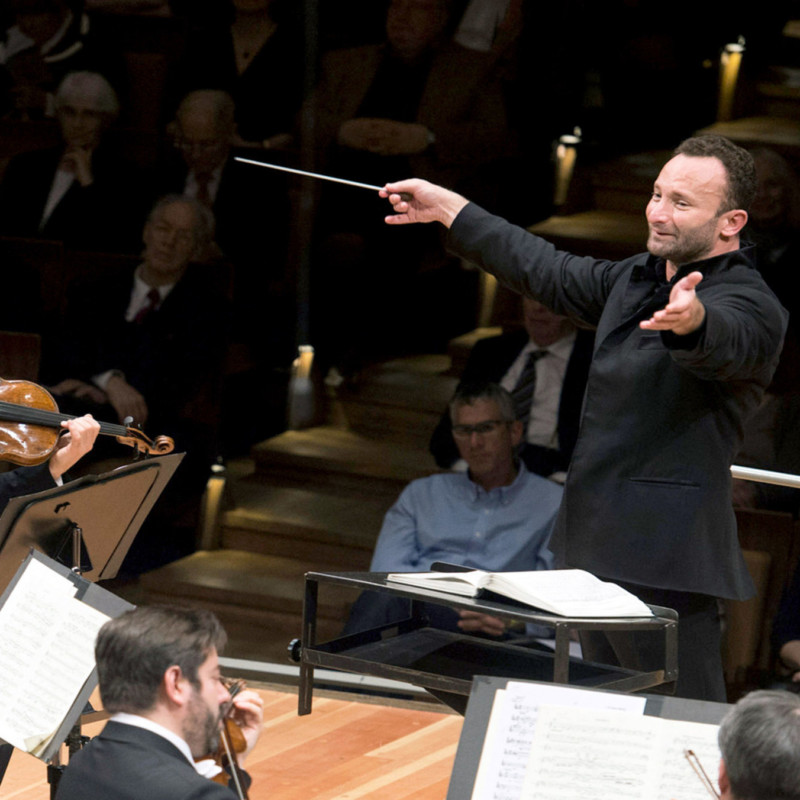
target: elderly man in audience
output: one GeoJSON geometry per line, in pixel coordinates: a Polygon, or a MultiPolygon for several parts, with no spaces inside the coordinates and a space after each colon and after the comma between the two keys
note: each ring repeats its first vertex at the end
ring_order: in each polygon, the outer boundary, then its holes
{"type": "MultiPolygon", "coordinates": [[[[460,454],[470,469],[467,473],[437,474],[411,482],[386,515],[371,562],[371,571],[414,572],[430,570],[435,561],[494,571],[551,569],[554,561],[547,545],[562,494],[561,486],[531,473],[514,455],[522,439],[522,424],[516,417],[511,395],[497,384],[485,383],[461,384],[451,403],[452,433],[460,454]]],[[[408,614],[408,601],[381,593],[362,595],[354,606],[346,630],[354,632],[400,619],[408,614]]],[[[430,615],[436,626],[502,634],[503,622],[486,617],[460,616],[450,609],[430,606],[430,615]]]]}
{"type": "Polygon", "coordinates": [[[77,72],[68,74],[59,85],[55,95],[55,110],[62,142],[54,147],[20,154],[11,160],[0,184],[0,232],[12,236],[60,240],[75,248],[116,251],[134,250],[145,213],[142,190],[134,169],[105,139],[106,132],[119,113],[119,104],[115,90],[101,74],[90,72],[77,72]]]}
{"type": "Polygon", "coordinates": [[[71,322],[62,336],[46,341],[43,369],[63,410],[91,409],[99,419],[132,417],[135,424],[146,426],[147,433],[174,437],[177,449],[188,453],[170,488],[193,500],[200,496],[211,464],[217,455],[218,399],[230,312],[226,293],[229,274],[218,265],[196,262],[212,240],[213,224],[209,210],[192,198],[169,194],[156,203],[143,230],[144,252],[142,262],[134,269],[113,269],[73,286],[67,301],[67,317],[71,322]]]}
{"type": "Polygon", "coordinates": [[[231,95],[219,90],[197,90],[186,95],[180,103],[169,129],[180,157],[170,160],[161,171],[161,191],[181,193],[193,198],[212,210],[215,218],[217,244],[234,265],[234,298],[243,321],[256,318],[261,326],[264,322],[263,305],[265,298],[280,290],[284,275],[289,225],[289,209],[286,183],[283,174],[234,161],[232,147],[237,138],[236,111],[231,95]]]}

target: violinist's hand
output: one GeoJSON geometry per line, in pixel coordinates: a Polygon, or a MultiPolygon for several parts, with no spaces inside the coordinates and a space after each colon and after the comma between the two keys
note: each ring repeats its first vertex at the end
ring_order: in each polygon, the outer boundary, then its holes
{"type": "Polygon", "coordinates": [[[86,187],[92,184],[94,179],[92,169],[92,150],[87,147],[76,146],[67,149],[60,161],[59,168],[74,175],[82,187],[86,187]]]}
{"type": "Polygon", "coordinates": [[[233,700],[233,719],[239,727],[247,743],[247,748],[236,756],[241,767],[257,742],[263,728],[263,701],[258,693],[250,689],[246,689],[236,694],[233,700]]]}
{"type": "Polygon", "coordinates": [[[115,375],[109,379],[105,389],[108,400],[117,413],[119,421],[123,422],[125,418],[129,416],[133,418],[135,424],[142,426],[147,422],[148,410],[146,401],[143,395],[122,377],[115,375]]]}
{"type": "Polygon", "coordinates": [[[449,228],[456,216],[469,203],[467,199],[456,193],[426,181],[418,179],[411,179],[387,184],[380,190],[379,195],[389,200],[396,214],[385,217],[385,223],[396,225],[420,222],[424,223],[437,221],[449,228]],[[412,195],[408,201],[401,197],[401,193],[412,195]]]}
{"type": "Polygon", "coordinates": [[[83,456],[91,450],[100,430],[100,426],[90,414],[60,423],[65,430],[60,436],[55,450],[49,459],[49,469],[53,479],[57,480],[83,456]]]}
{"type": "Polygon", "coordinates": [[[425,126],[418,123],[409,123],[381,118],[356,118],[344,122],[340,127],[337,139],[339,144],[354,149],[367,151],[379,155],[414,155],[425,151],[430,146],[430,130],[425,126]]]}
{"type": "Polygon", "coordinates": [[[85,398],[102,405],[108,402],[107,394],[96,386],[78,379],[65,379],[48,389],[54,394],[61,395],[69,395],[79,398],[85,398]]]}
{"type": "Polygon", "coordinates": [[[501,619],[487,614],[466,610],[460,610],[459,615],[458,628],[466,632],[478,632],[487,634],[492,636],[499,637],[505,633],[506,627],[505,621],[501,619]]]}

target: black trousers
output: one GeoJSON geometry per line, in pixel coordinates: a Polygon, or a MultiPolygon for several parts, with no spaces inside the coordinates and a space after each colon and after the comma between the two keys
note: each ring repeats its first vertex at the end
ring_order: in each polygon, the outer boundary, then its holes
{"type": "MultiPolygon", "coordinates": [[[[657,589],[617,582],[646,603],[674,609],[679,613],[678,636],[678,676],[675,693],[679,697],[720,702],[727,702],[721,655],[721,633],[718,599],[706,595],[657,589]]],[[[650,671],[664,667],[664,634],[656,631],[608,633],[597,631],[586,631],[579,634],[584,658],[588,660],[635,670],[650,671]]]]}

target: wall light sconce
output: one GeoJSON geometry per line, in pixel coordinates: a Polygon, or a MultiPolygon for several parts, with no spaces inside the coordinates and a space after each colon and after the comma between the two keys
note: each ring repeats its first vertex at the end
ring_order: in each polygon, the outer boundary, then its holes
{"type": "Polygon", "coordinates": [[[743,36],[739,36],[737,42],[726,44],[720,57],[720,80],[717,115],[717,121],[722,122],[730,121],[732,117],[735,92],[742,59],[742,55],[745,49],[745,40],[743,36]]]}
{"type": "Polygon", "coordinates": [[[572,134],[566,134],[559,137],[556,153],[554,200],[554,204],[558,209],[566,204],[570,184],[572,179],[577,153],[577,147],[581,143],[582,132],[579,127],[575,127],[572,134]]]}

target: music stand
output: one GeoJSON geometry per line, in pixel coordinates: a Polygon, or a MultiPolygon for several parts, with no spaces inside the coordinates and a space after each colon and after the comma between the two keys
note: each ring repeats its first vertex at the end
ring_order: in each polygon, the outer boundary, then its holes
{"type": "MultiPolygon", "coordinates": [[[[0,517],[0,592],[5,597],[22,563],[41,554],[55,561],[84,584],[115,577],[139,529],[183,458],[184,453],[175,453],[126,465],[98,475],[87,475],[43,492],[12,498],[0,517]]],[[[94,685],[87,682],[88,691],[76,700],[77,722],[70,737],[80,739],[79,715],[94,685]]],[[[0,744],[0,784],[13,748],[0,744]]],[[[49,766],[48,777],[53,795],[58,781],[49,766]]],[[[121,604],[129,605],[107,592],[102,592],[121,604]]],[[[123,608],[111,603],[118,614],[123,608]]],[[[96,670],[92,677],[96,684],[96,670]]]]}
{"type": "Polygon", "coordinates": [[[87,475],[58,487],[34,494],[12,498],[0,518],[0,591],[5,588],[32,547],[77,572],[90,581],[114,578],[141,526],[183,457],[181,452],[130,464],[99,475],[87,475]]]}

